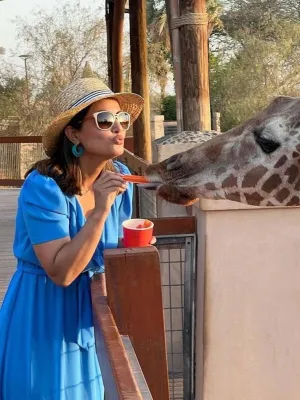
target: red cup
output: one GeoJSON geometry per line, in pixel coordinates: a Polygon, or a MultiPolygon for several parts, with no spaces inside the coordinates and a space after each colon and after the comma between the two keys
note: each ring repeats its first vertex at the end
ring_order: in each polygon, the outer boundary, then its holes
{"type": "Polygon", "coordinates": [[[124,236],[123,241],[125,248],[132,247],[144,247],[149,245],[152,239],[153,235],[153,228],[154,224],[152,222],[145,219],[130,219],[132,220],[127,220],[123,222],[123,232],[124,236]],[[148,221],[149,226],[143,228],[145,221],[148,221]]]}

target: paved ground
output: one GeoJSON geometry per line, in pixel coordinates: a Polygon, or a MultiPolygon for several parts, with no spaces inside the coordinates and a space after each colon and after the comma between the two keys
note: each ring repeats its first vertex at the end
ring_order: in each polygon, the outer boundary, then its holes
{"type": "Polygon", "coordinates": [[[16,263],[15,259],[12,253],[12,248],[14,233],[14,226],[16,210],[17,200],[19,192],[19,189],[0,189],[0,306],[1,306],[4,294],[6,290],[7,286],[12,274],[15,269],[16,263]]]}

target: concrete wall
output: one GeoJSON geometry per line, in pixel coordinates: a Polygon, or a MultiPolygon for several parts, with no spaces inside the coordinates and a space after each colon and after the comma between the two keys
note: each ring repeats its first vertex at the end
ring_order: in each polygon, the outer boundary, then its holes
{"type": "Polygon", "coordinates": [[[225,201],[201,201],[192,210],[198,221],[197,308],[196,357],[196,400],[298,400],[300,393],[300,249],[300,208],[256,208],[225,201]]]}

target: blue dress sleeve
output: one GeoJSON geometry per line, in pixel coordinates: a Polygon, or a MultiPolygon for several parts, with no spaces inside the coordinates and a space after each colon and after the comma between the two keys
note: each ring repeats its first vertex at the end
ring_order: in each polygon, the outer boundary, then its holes
{"type": "MultiPolygon", "coordinates": [[[[122,224],[125,220],[130,219],[131,219],[132,215],[132,211],[133,205],[132,207],[133,199],[133,185],[132,183],[128,183],[127,190],[122,194],[122,198],[119,207],[119,211],[118,232],[118,238],[123,238],[123,229],[122,224]]],[[[131,173],[127,166],[119,162],[114,163],[118,170],[123,174],[130,175],[131,173]]]]}
{"type": "Polygon", "coordinates": [[[66,197],[53,179],[42,175],[35,171],[33,171],[24,182],[20,198],[23,216],[30,241],[34,245],[63,238],[69,236],[69,217],[67,201],[66,197]]]}

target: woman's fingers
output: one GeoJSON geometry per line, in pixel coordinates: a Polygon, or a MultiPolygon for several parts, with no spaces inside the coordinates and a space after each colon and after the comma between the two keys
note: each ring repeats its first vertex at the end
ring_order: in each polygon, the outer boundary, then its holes
{"type": "Polygon", "coordinates": [[[110,171],[104,171],[96,181],[95,184],[105,184],[105,183],[110,181],[111,180],[115,180],[121,182],[125,182],[120,174],[115,173],[110,171]]]}

